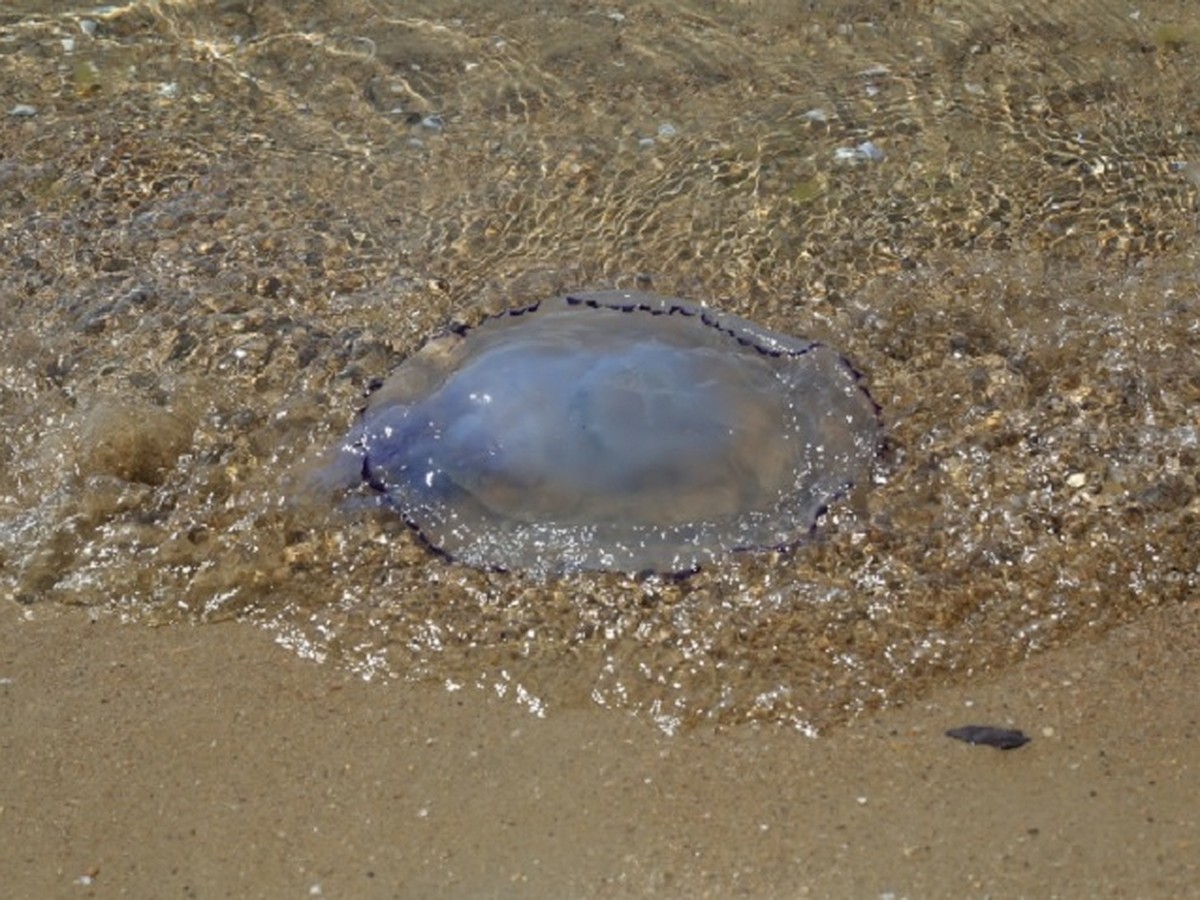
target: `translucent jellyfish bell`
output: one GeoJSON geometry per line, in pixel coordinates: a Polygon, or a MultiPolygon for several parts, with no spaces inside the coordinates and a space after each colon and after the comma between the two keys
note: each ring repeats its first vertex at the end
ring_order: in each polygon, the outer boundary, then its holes
{"type": "Polygon", "coordinates": [[[767,331],[745,320],[675,299],[630,292],[578,293],[503,313],[473,328],[436,337],[403,363],[375,394],[342,448],[339,466],[361,472],[435,548],[469,565],[545,572],[584,569],[684,572],[734,551],[792,545],[807,536],[825,507],[868,476],[882,437],[879,411],[852,365],[826,345],[767,331]]]}

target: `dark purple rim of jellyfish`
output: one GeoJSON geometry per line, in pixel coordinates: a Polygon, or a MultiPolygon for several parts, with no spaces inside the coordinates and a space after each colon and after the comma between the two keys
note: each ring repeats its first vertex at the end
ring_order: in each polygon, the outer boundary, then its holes
{"type": "MultiPolygon", "coordinates": [[[[770,358],[799,358],[820,349],[832,354],[870,407],[879,431],[875,441],[874,456],[876,462],[883,454],[887,441],[882,408],[867,389],[864,375],[844,354],[827,344],[770,331],[747,319],[677,298],[659,297],[638,292],[607,290],[594,292],[574,292],[489,314],[474,324],[452,322],[442,331],[424,340],[422,347],[452,334],[464,339],[472,332],[493,322],[533,314],[551,303],[629,313],[696,318],[705,326],[720,332],[741,346],[770,358]],[[652,297],[654,302],[629,299],[633,293],[640,297],[652,297]]],[[[388,484],[373,475],[369,453],[361,436],[354,443],[362,457],[360,476],[362,482],[377,493],[379,502],[398,514],[425,548],[448,562],[460,562],[462,558],[429,537],[419,520],[397,500],[388,484]]],[[[819,521],[831,506],[851,493],[857,484],[849,480],[841,487],[831,492],[815,510],[807,527],[792,539],[783,542],[735,544],[721,548],[719,555],[765,552],[790,552],[809,542],[819,531],[819,521]]],[[[707,563],[698,559],[690,565],[676,568],[643,567],[631,573],[641,577],[687,578],[695,574],[707,563]]],[[[469,560],[466,564],[484,571],[507,572],[531,567],[469,560]]],[[[367,393],[368,398],[386,384],[387,378],[371,381],[367,393]]],[[[567,571],[606,571],[601,566],[568,567],[567,571]]],[[[370,409],[369,403],[360,410],[361,417],[370,409]]]]}

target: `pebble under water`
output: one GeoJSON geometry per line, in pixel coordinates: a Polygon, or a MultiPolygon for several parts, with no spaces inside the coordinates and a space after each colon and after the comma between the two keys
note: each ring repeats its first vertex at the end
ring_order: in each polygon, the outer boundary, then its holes
{"type": "Polygon", "coordinates": [[[1200,446],[1200,268],[1196,243],[1195,37],[1170,3],[1140,3],[1136,14],[1101,3],[905,5],[762,5],[682,0],[671,17],[634,5],[618,16],[554,4],[411,3],[404,18],[372,1],[331,4],[127,4],[76,14],[0,15],[0,71],[6,96],[0,160],[0,593],[24,604],[72,604],[141,624],[238,620],[271,630],[286,648],[403,690],[413,680],[504,695],[539,714],[596,705],[645,717],[664,730],[758,721],[816,732],[888,704],[913,702],[947,681],[983,678],[1045,649],[1076,641],[1197,595],[1200,446]],[[853,359],[887,417],[887,446],[864,491],[833,504],[798,550],[732,554],[684,579],[593,570],[544,574],[473,567],[436,555],[370,487],[343,504],[296,489],[353,428],[367,389],[451,321],[474,328],[518,301],[559,296],[582,285],[700,298],[774,333],[804,335],[853,359]]]}

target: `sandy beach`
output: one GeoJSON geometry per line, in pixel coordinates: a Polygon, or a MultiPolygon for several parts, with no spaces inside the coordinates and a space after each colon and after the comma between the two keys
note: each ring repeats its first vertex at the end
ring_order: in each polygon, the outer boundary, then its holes
{"type": "Polygon", "coordinates": [[[282,651],[264,631],[235,624],[149,629],[93,620],[79,610],[23,609],[6,603],[0,623],[0,747],[6,760],[0,780],[0,865],[10,897],[810,896],[815,897],[1194,897],[1200,832],[1200,701],[1194,689],[1200,657],[1200,606],[1159,611],[1098,641],[1052,652],[994,677],[983,676],[812,740],[782,728],[739,728],[666,737],[645,722],[601,710],[566,712],[543,719],[478,692],[363,682],[282,651]],[[944,729],[973,721],[1022,728],[1033,742],[1012,752],[971,746],[944,738],[944,729]]]}

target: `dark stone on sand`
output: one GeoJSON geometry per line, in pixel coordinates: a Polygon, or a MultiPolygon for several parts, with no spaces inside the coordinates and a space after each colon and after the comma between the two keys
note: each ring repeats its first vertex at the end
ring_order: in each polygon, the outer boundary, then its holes
{"type": "Polygon", "coordinates": [[[975,745],[985,745],[1004,750],[1019,748],[1032,740],[1020,730],[999,728],[991,726],[969,725],[951,729],[946,732],[946,736],[975,745]]]}

